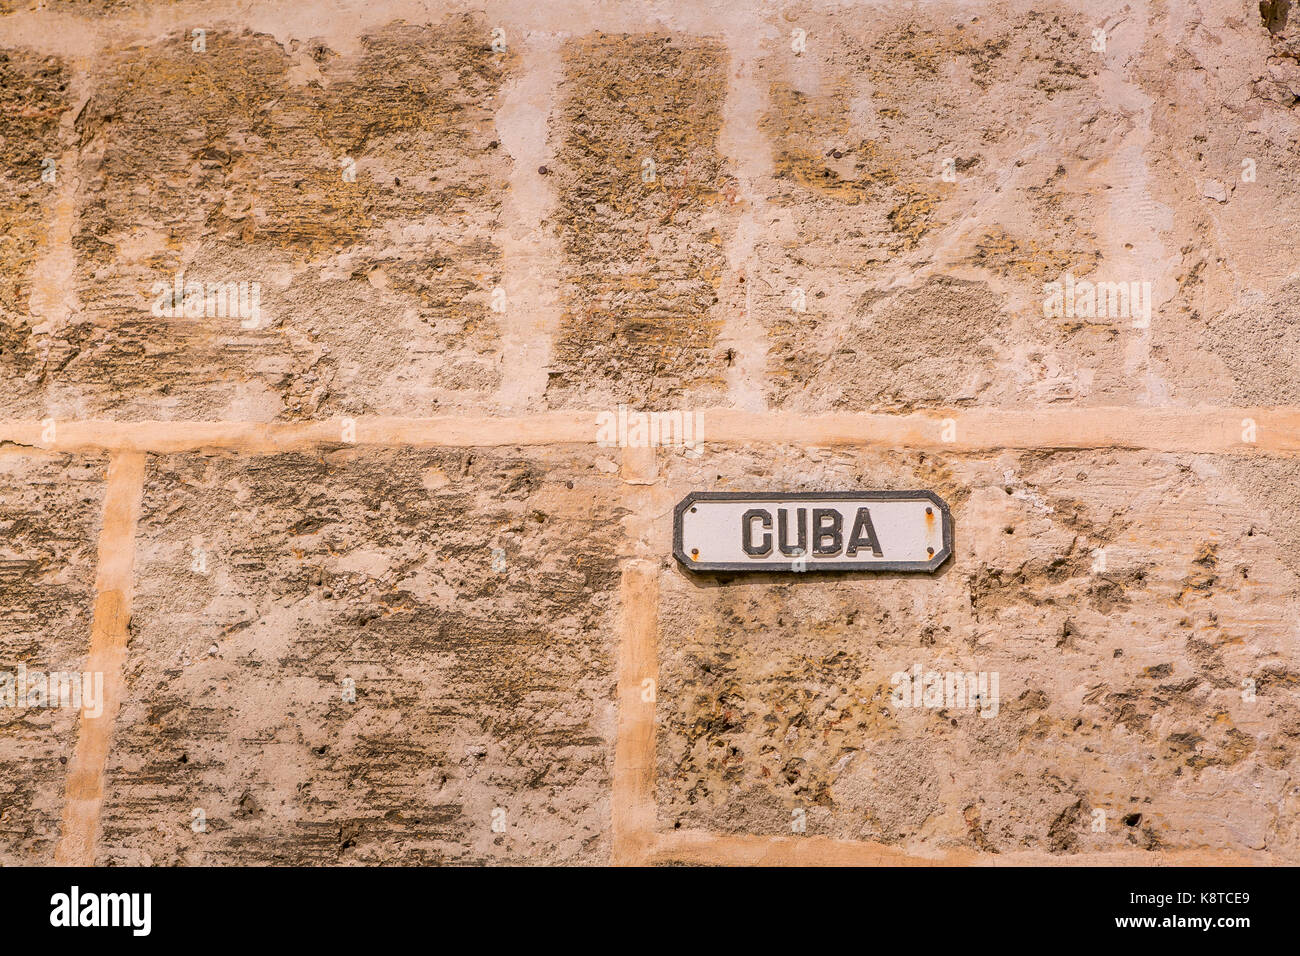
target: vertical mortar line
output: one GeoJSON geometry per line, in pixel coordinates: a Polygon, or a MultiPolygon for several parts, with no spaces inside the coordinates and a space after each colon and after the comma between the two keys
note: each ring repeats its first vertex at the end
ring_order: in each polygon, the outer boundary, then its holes
{"type": "Polygon", "coordinates": [[[501,317],[502,378],[495,397],[499,407],[511,411],[528,411],[541,405],[547,384],[553,339],[559,326],[562,311],[559,279],[562,254],[559,242],[547,222],[558,204],[550,176],[541,174],[540,169],[555,167],[553,147],[549,136],[552,106],[557,102],[562,73],[559,38],[553,34],[530,33],[517,54],[521,66],[503,87],[495,121],[500,143],[514,161],[496,240],[502,251],[502,288],[506,294],[506,311],[501,317]]]}
{"type": "MultiPolygon", "coordinates": [[[[1125,115],[1134,117],[1130,128],[1112,148],[1111,161],[1102,169],[1114,169],[1104,173],[1109,208],[1101,218],[1099,249],[1111,268],[1124,270],[1113,279],[1151,281],[1151,322],[1160,305],[1173,299],[1178,289],[1178,254],[1170,255],[1160,235],[1173,226],[1172,211],[1154,200],[1151,183],[1152,173],[1146,153],[1154,137],[1150,129],[1154,101],[1128,72],[1130,64],[1145,44],[1152,15],[1149,2],[1142,2],[1135,15],[1106,26],[1110,34],[1095,83],[1099,93],[1125,115]]],[[[1142,378],[1146,401],[1157,406],[1170,404],[1170,387],[1151,358],[1153,328],[1128,329],[1126,320],[1119,326],[1126,339],[1124,350],[1125,375],[1142,378]]]]}
{"type": "Polygon", "coordinates": [[[84,669],[90,673],[103,673],[103,706],[98,718],[80,714],[77,746],[66,777],[62,832],[55,853],[55,863],[62,865],[93,865],[104,793],[104,779],[115,721],[122,701],[132,599],[136,530],[141,509],[146,456],[137,452],[115,453],[109,465],[98,551],[95,604],[90,644],[84,669]]]}
{"type": "Polygon", "coordinates": [[[621,616],[617,687],[618,716],[611,805],[612,861],[615,865],[638,865],[646,862],[654,845],[657,813],[655,802],[655,698],[658,680],[657,657],[658,562],[640,556],[641,529],[653,520],[651,491],[643,487],[656,481],[655,449],[624,449],[622,472],[627,488],[625,499],[631,512],[630,527],[634,556],[623,561],[620,588],[621,616]]]}
{"type": "Polygon", "coordinates": [[[735,229],[724,243],[728,272],[724,302],[729,304],[719,345],[734,350],[735,356],[726,376],[731,407],[761,412],[767,408],[764,384],[768,347],[766,330],[753,313],[754,289],[760,266],[757,244],[766,224],[766,201],[761,189],[761,181],[773,169],[771,146],[761,128],[769,97],[758,71],[763,35],[756,29],[728,39],[728,82],[719,147],[733,167],[737,187],[733,201],[741,205],[735,229]]]}

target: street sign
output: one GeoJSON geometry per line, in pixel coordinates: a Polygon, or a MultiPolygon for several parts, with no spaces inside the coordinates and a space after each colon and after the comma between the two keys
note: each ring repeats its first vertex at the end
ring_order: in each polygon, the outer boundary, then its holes
{"type": "Polygon", "coordinates": [[[795,572],[837,570],[905,571],[935,572],[952,553],[952,518],[947,504],[930,490],[911,491],[807,492],[690,492],[674,511],[674,555],[686,569],[697,572],[730,571],[795,572]]]}

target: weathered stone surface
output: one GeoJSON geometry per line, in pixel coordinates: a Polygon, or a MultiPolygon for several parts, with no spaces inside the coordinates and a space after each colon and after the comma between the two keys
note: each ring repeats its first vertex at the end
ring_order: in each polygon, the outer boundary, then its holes
{"type": "Polygon", "coordinates": [[[1108,257],[1095,231],[1107,186],[1089,174],[1123,129],[1123,117],[1107,93],[1102,58],[1090,50],[1095,17],[1059,9],[1022,9],[1014,15],[987,15],[959,6],[929,7],[919,20],[913,11],[881,8],[868,17],[806,3],[783,14],[783,28],[805,31],[805,51],[795,54],[790,40],[774,46],[759,70],[769,98],[762,125],[772,153],[770,174],[759,181],[765,205],[763,235],[758,241],[749,298],[767,330],[766,390],[771,402],[806,411],[835,407],[879,410],[977,403],[1008,405],[1046,400],[1122,401],[1133,385],[1118,375],[1127,323],[1044,318],[1042,284],[1068,272],[1091,277],[1108,257]]]}
{"type": "Polygon", "coordinates": [[[617,506],[588,453],[469,450],[287,455],[240,459],[190,456],[156,459],[148,477],[139,534],[138,584],[127,677],[129,686],[107,779],[101,863],[279,863],[602,862],[608,857],[614,639],[608,614],[617,577],[617,506]],[[205,812],[206,832],[193,832],[195,809],[205,812]],[[492,830],[496,810],[504,814],[505,833],[492,830]],[[355,703],[343,700],[349,679],[355,688],[355,703]]]}
{"type": "Polygon", "coordinates": [[[38,416],[42,408],[36,396],[47,358],[39,344],[38,321],[27,306],[39,279],[34,273],[54,218],[55,184],[41,180],[52,170],[56,180],[61,157],[60,123],[69,106],[69,71],[62,59],[19,49],[0,49],[0,236],[0,374],[6,385],[0,396],[0,413],[38,416]]]}
{"type": "MultiPolygon", "coordinates": [[[[1081,858],[1104,851],[1202,850],[1300,862],[1296,785],[1300,463],[1250,446],[1252,406],[1300,406],[1296,226],[1300,219],[1300,18],[1288,3],[932,2],[503,3],[479,9],[401,1],[178,6],[163,0],[0,0],[0,419],[73,419],[94,448],[98,419],[174,419],[166,439],[193,452],[149,459],[124,705],[108,764],[99,863],[601,862],[654,849],[654,837],[613,826],[656,816],[661,830],[784,836],[801,808],[810,834],[879,842],[926,858],[949,851],[1081,858]],[[692,578],[669,561],[672,505],[690,489],[934,488],[954,506],[958,553],[941,574],[692,578]],[[1016,412],[997,431],[1024,452],[944,454],[742,443],[712,425],[738,408],[790,436],[805,414],[934,411],[933,425],[973,407],[1016,412]],[[425,425],[363,423],[393,445],[311,449],[303,437],[331,417],[509,414],[534,447],[434,451],[401,447],[425,425]],[[654,450],[576,448],[574,420],[618,407],[703,414],[703,455],[654,450]],[[910,668],[999,672],[999,714],[894,706],[890,678],[910,668]],[[1130,409],[1178,409],[1193,433],[1207,404],[1206,432],[1242,422],[1240,455],[1153,454],[1151,429],[1117,449],[1112,423],[1130,409]],[[241,315],[154,315],[155,286],[180,274],[204,286],[260,282],[260,323],[244,328],[241,315]],[[1148,287],[1149,316],[1049,310],[1047,283],[1067,279],[1148,287]],[[640,625],[658,634],[657,728],[616,724],[615,679],[633,705],[657,656],[634,641],[640,625]],[[634,758],[657,739],[656,780],[614,786],[615,729],[634,758]],[[1056,405],[1120,407],[1092,445],[1087,419],[1037,430],[1056,405]],[[242,430],[245,422],[314,423],[309,429],[242,430]]],[[[53,457],[32,446],[30,423],[0,448],[0,663],[76,667],[89,637],[102,459],[53,457]]],[[[70,713],[0,715],[0,863],[50,860],[75,728],[70,713]]]]}
{"type": "Polygon", "coordinates": [[[1294,343],[1298,328],[1296,262],[1291,240],[1300,211],[1300,172],[1292,159],[1300,136],[1300,116],[1294,108],[1300,92],[1300,20],[1292,4],[1289,17],[1267,19],[1253,5],[1244,11],[1209,3],[1197,9],[1195,24],[1178,16],[1153,26],[1135,72],[1152,103],[1148,160],[1150,200],[1167,216],[1169,269],[1177,285],[1152,328],[1152,352],[1168,393],[1182,403],[1292,404],[1298,399],[1294,343]],[[1225,202],[1203,195],[1211,180],[1222,184],[1225,202]]]}
{"type": "Polygon", "coordinates": [[[17,696],[18,667],[26,668],[35,686],[37,674],[80,671],[86,656],[95,601],[95,558],[103,489],[104,460],[57,455],[27,457],[0,450],[0,670],[8,679],[0,693],[0,865],[50,864],[58,837],[67,767],[76,743],[77,710],[67,707],[21,706],[17,696]],[[6,694],[14,693],[13,707],[7,703],[6,694]]]}
{"type": "Polygon", "coordinates": [[[721,319],[717,293],[724,261],[721,244],[727,228],[725,207],[730,178],[717,148],[728,58],[721,44],[696,38],[646,34],[633,36],[596,35],[572,42],[565,50],[566,73],[555,131],[560,162],[557,172],[567,308],[558,340],[548,397],[557,402],[655,402],[688,394],[699,400],[719,394],[727,359],[716,343],[721,319]]]}
{"type": "Polygon", "coordinates": [[[792,574],[700,580],[672,566],[661,574],[659,792],[661,827],[788,835],[796,809],[806,813],[807,833],[924,848],[1069,854],[1119,849],[1196,849],[1211,845],[1270,850],[1282,859],[1300,859],[1294,787],[1300,710],[1296,696],[1294,571],[1280,528],[1261,514],[1261,500],[1224,482],[1226,459],[1125,453],[1009,454],[974,460],[769,448],[751,453],[717,454],[704,466],[673,458],[672,486],[744,489],[757,483],[739,477],[773,460],[771,486],[801,489],[872,487],[936,487],[952,505],[957,531],[955,559],[937,576],[792,574]],[[998,673],[996,705],[898,706],[893,674],[924,672],[998,673]],[[1096,810],[1105,811],[1105,830],[1092,830],[1096,810]]]}
{"type": "Polygon", "coordinates": [[[91,77],[92,95],[77,121],[80,156],[80,216],[75,234],[77,310],[48,340],[47,401],[55,414],[145,418],[302,418],[334,413],[427,414],[445,404],[483,403],[498,382],[498,330],[488,303],[501,272],[493,237],[507,165],[493,137],[493,101],[511,58],[491,51],[488,27],[465,16],[431,26],[391,23],[366,32],[346,54],[307,38],[283,43],[248,30],[210,29],[201,53],[180,33],[113,51],[91,77]],[[174,299],[161,291],[179,275],[196,284],[197,315],[159,315],[174,299]],[[241,311],[221,307],[212,292],[243,282],[241,311]],[[260,287],[259,317],[251,314],[253,283],[260,287]]]}

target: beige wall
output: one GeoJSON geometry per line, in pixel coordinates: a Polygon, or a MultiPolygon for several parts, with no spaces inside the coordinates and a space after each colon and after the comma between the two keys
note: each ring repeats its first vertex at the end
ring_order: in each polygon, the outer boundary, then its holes
{"type": "Polygon", "coordinates": [[[109,700],[99,719],[51,708],[0,708],[0,862],[191,863],[1300,862],[1297,664],[1300,224],[1300,23],[1266,25],[1253,3],[485,3],[74,3],[0,2],[0,670],[100,670],[109,700]],[[956,554],[938,574],[691,576],[671,560],[672,506],[691,490],[935,489],[953,507],[956,554]],[[997,674],[997,710],[896,706],[891,676],[913,669],[997,674]],[[700,415],[703,449],[602,447],[596,418],[619,408],[700,415]],[[180,274],[206,292],[241,283],[258,313],[167,315],[165,289],[180,274]],[[1054,282],[1135,284],[1149,314],[1047,306],[1054,282]]]}

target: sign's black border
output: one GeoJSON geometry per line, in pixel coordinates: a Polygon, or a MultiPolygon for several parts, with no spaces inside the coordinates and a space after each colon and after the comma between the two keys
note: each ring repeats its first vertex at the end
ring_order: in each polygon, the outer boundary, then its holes
{"type": "Polygon", "coordinates": [[[892,491],[858,491],[835,492],[716,492],[698,491],[689,493],[674,509],[673,552],[677,561],[688,571],[699,573],[743,571],[747,572],[794,573],[853,571],[936,572],[953,553],[953,529],[951,512],[947,503],[931,490],[892,491]],[[871,500],[926,499],[938,506],[942,523],[942,547],[929,561],[843,562],[825,564],[809,561],[802,572],[794,571],[793,562],[767,563],[723,562],[700,562],[691,560],[684,552],[682,537],[682,518],[687,509],[698,501],[742,500],[755,502],[805,500],[871,500]]]}

